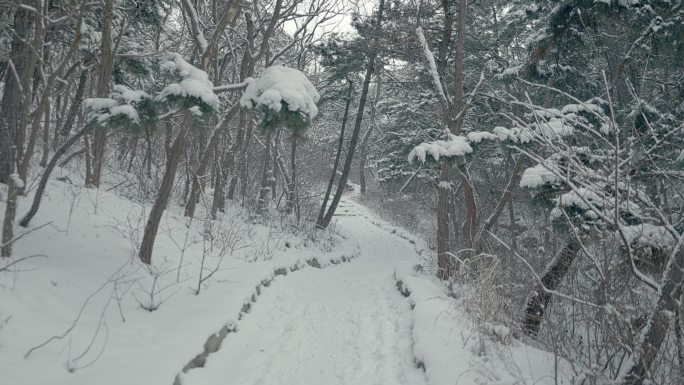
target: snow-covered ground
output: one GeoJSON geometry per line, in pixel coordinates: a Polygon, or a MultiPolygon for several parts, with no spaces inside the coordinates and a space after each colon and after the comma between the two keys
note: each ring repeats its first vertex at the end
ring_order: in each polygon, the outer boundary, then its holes
{"type": "Polygon", "coordinates": [[[361,384],[431,384],[554,384],[554,357],[516,342],[500,343],[480,331],[437,281],[412,269],[426,251],[423,241],[374,217],[368,210],[349,200],[342,200],[336,225],[340,235],[328,234],[318,241],[253,224],[236,209],[211,226],[196,219],[191,223],[171,209],[162,223],[152,270],[140,264],[133,254],[146,208],[110,193],[82,188],[53,180],[44,206],[34,221],[34,227],[51,222],[16,243],[16,256],[45,255],[17,263],[13,272],[0,273],[0,385],[65,384],[186,384],[191,385],[232,384],[361,384]],[[222,259],[218,239],[237,238],[222,259]],[[200,270],[205,275],[216,270],[213,276],[200,285],[202,291],[196,295],[200,270]],[[161,305],[153,312],[142,309],[150,305],[161,305]],[[46,345],[31,352],[31,347],[46,345]]]}

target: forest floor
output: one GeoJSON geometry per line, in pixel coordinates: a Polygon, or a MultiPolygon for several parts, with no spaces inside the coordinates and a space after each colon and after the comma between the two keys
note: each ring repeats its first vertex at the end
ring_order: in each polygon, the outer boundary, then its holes
{"type": "MultiPolygon", "coordinates": [[[[215,384],[376,385],[563,384],[562,367],[553,355],[533,348],[513,339],[507,325],[479,322],[467,295],[454,299],[431,273],[413,269],[427,260],[430,252],[422,240],[381,220],[363,206],[345,197],[338,208],[334,230],[316,235],[284,224],[265,226],[236,206],[217,222],[184,219],[178,207],[169,207],[161,225],[151,267],[140,263],[135,253],[148,205],[133,202],[117,191],[84,189],[77,175],[61,170],[62,180],[51,180],[43,207],[29,230],[17,228],[17,234],[30,231],[15,244],[13,259],[0,262],[0,268],[18,262],[0,274],[0,385],[123,385],[211,385],[215,384]]],[[[25,210],[31,198],[20,198],[19,213],[25,210]]]]}

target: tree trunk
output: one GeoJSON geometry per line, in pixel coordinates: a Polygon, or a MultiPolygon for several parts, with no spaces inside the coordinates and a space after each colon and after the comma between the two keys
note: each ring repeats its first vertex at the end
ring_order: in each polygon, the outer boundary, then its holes
{"type": "Polygon", "coordinates": [[[192,178],[192,186],[186,203],[184,215],[187,217],[192,217],[195,211],[196,205],[199,199],[200,187],[200,181],[199,179],[204,177],[211,158],[212,154],[217,147],[222,134],[230,120],[239,112],[240,108],[239,103],[236,103],[228,112],[221,122],[216,126],[202,154],[195,174],[192,178]]]}
{"type": "Polygon", "coordinates": [[[440,181],[438,187],[437,220],[437,230],[438,278],[445,280],[452,276],[455,268],[454,259],[451,254],[452,250],[452,235],[450,227],[451,221],[450,217],[453,211],[450,198],[451,192],[451,180],[453,172],[453,166],[451,162],[447,160],[442,164],[440,174],[440,181]]]}
{"type": "Polygon", "coordinates": [[[666,337],[669,326],[673,319],[673,315],[677,308],[681,304],[682,290],[684,283],[684,250],[683,239],[680,239],[678,244],[670,258],[661,280],[658,301],[650,316],[645,330],[641,336],[641,345],[635,348],[636,354],[633,364],[623,379],[623,385],[642,385],[649,373],[652,365],[666,337]]]}
{"type": "MultiPolygon", "coordinates": [[[[112,45],[112,29],[113,7],[113,0],[104,0],[101,40],[101,49],[100,68],[98,80],[97,97],[104,98],[109,97],[110,89],[110,81],[112,74],[114,62],[114,49],[112,45]]],[[[100,186],[103,165],[106,147],[106,131],[103,127],[95,130],[92,145],[92,172],[85,184],[96,187],[100,186]]]]}
{"type": "Polygon", "coordinates": [[[373,48],[369,56],[363,86],[361,91],[354,129],[350,141],[343,170],[338,183],[337,189],[330,206],[321,223],[317,223],[317,227],[322,228],[326,228],[330,223],[338,205],[347,182],[359,136],[370,83],[374,71],[375,61],[377,56],[379,36],[382,31],[382,20],[384,8],[384,0],[380,0],[377,17],[376,34],[373,43],[373,48]]]}
{"type": "Polygon", "coordinates": [[[317,219],[317,227],[323,228],[322,225],[327,205],[334,183],[343,147],[345,129],[351,102],[351,97],[353,89],[353,82],[348,79],[349,87],[347,93],[345,108],[337,149],[330,178],[327,187],[317,219]]]}
{"type": "Polygon", "coordinates": [[[42,199],[43,194],[49,180],[51,174],[58,162],[60,157],[64,155],[72,145],[76,143],[86,132],[88,128],[83,128],[83,129],[70,138],[57,149],[44,170],[35,193],[32,204],[29,210],[20,221],[20,226],[27,227],[33,217],[34,217],[38,210],[42,199]]]}
{"type": "Polygon", "coordinates": [[[297,136],[292,134],[291,141],[291,179],[289,182],[289,189],[287,207],[287,212],[291,213],[297,204],[296,199],[296,152],[297,136]]]}
{"type": "Polygon", "coordinates": [[[43,132],[42,155],[40,165],[41,167],[45,167],[49,159],[49,154],[50,146],[49,148],[50,136],[50,124],[51,106],[48,101],[45,112],[44,117],[45,115],[43,126],[43,132]]]}
{"type": "Polygon", "coordinates": [[[546,310],[551,298],[551,291],[555,291],[562,281],[578,254],[581,247],[579,240],[572,238],[552,261],[547,267],[541,278],[541,283],[530,293],[524,314],[523,328],[528,335],[532,336],[536,336],[538,332],[546,310]]]}
{"type": "MultiPolygon", "coordinates": [[[[5,78],[2,103],[0,111],[0,146],[0,183],[9,183],[10,176],[16,168],[17,156],[17,146],[23,146],[23,136],[20,132],[22,112],[26,105],[29,93],[29,62],[33,56],[29,42],[30,31],[33,24],[33,16],[29,8],[18,6],[14,17],[14,29],[10,57],[12,66],[5,71],[5,78]]],[[[23,0],[19,3],[32,7],[32,1],[23,0]]]]}
{"type": "MultiPolygon", "coordinates": [[[[438,257],[438,278],[448,279],[458,266],[454,262],[451,255],[452,245],[450,222],[450,216],[453,208],[449,201],[451,180],[455,166],[451,162],[447,161],[442,164],[438,192],[438,210],[437,215],[438,229],[437,233],[438,257]]],[[[465,36],[465,19],[467,11],[467,0],[460,0],[459,4],[458,27],[456,42],[456,49],[454,73],[454,90],[453,101],[450,112],[442,114],[451,134],[459,135],[464,122],[465,108],[463,97],[463,75],[465,36]]],[[[472,240],[476,219],[474,195],[463,166],[456,166],[459,175],[463,184],[468,213],[468,234],[472,240]]],[[[445,9],[445,17],[450,21],[448,2],[442,2],[445,9]]]]}
{"type": "Polygon", "coordinates": [[[238,131],[235,142],[231,148],[230,158],[229,162],[232,173],[228,190],[225,197],[230,200],[233,200],[237,186],[237,183],[246,159],[247,139],[251,134],[251,127],[252,121],[247,119],[246,111],[242,110],[239,116],[238,131]],[[237,156],[237,161],[234,160],[237,156]]]}
{"type": "Polygon", "coordinates": [[[379,70],[376,74],[376,79],[375,96],[371,102],[370,121],[369,126],[363,137],[360,148],[359,161],[359,180],[360,192],[363,196],[366,192],[366,176],[365,172],[368,154],[368,144],[375,125],[376,115],[376,107],[380,97],[382,82],[383,81],[379,70]]]}
{"type": "MultiPolygon", "coordinates": [[[[8,186],[6,201],[6,208],[3,223],[2,241],[0,244],[0,257],[10,257],[12,253],[12,244],[14,224],[14,220],[16,213],[16,204],[18,191],[18,187],[15,179],[17,175],[14,174],[15,170],[11,168],[6,185],[8,186]]],[[[8,160],[12,163],[9,164],[15,164],[14,157],[14,153],[16,149],[12,147],[9,152],[8,160]]]]}
{"type": "Polygon", "coordinates": [[[143,238],[140,248],[139,255],[142,261],[147,264],[151,263],[153,248],[161,218],[170,198],[177,169],[180,162],[184,155],[186,139],[194,123],[190,112],[187,112],[181,130],[171,146],[167,159],[165,173],[156,199],[150,212],[148,220],[146,224],[143,238]]]}
{"type": "Polygon", "coordinates": [[[60,135],[64,138],[68,137],[73,126],[77,115],[81,108],[85,91],[85,87],[87,82],[88,74],[88,69],[84,68],[80,74],[76,92],[64,120],[64,125],[60,129],[60,135]]]}
{"type": "Polygon", "coordinates": [[[272,144],[272,130],[268,130],[266,133],[265,142],[266,147],[264,157],[264,163],[260,188],[257,204],[257,214],[265,214],[267,210],[268,206],[269,194],[271,190],[273,175],[273,169],[271,160],[272,144]]]}

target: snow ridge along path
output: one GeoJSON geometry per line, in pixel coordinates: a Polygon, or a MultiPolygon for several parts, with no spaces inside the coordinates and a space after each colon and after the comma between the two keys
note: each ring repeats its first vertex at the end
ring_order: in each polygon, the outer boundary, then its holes
{"type": "Polygon", "coordinates": [[[324,269],[306,269],[284,279],[275,280],[243,318],[236,333],[229,334],[218,351],[208,356],[205,366],[181,375],[183,385],[238,384],[243,385],[356,385],[426,385],[425,373],[418,367],[413,355],[411,304],[397,291],[394,276],[394,268],[398,262],[417,262],[418,257],[412,244],[384,231],[361,216],[355,203],[344,202],[339,211],[347,215],[338,216],[338,225],[360,243],[360,257],[351,262],[324,269]]]}

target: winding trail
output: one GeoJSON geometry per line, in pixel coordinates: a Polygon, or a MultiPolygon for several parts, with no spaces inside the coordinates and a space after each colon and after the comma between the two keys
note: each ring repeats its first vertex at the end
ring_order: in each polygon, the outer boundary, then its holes
{"type": "Polygon", "coordinates": [[[338,385],[421,385],[426,383],[424,372],[416,367],[412,353],[411,325],[412,317],[408,301],[399,294],[392,276],[394,267],[398,261],[412,261],[417,258],[413,246],[408,242],[380,229],[358,214],[359,207],[345,201],[338,209],[338,225],[359,242],[361,250],[360,257],[351,262],[325,269],[309,268],[273,282],[261,295],[250,312],[240,322],[237,332],[226,337],[219,351],[209,356],[205,367],[192,370],[183,376],[183,385],[338,385]]]}

